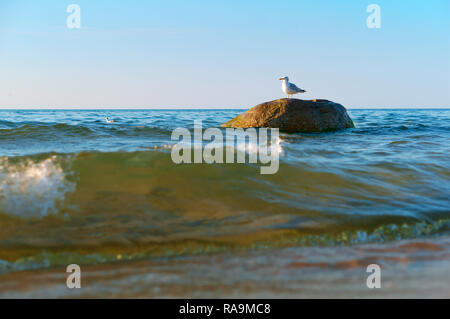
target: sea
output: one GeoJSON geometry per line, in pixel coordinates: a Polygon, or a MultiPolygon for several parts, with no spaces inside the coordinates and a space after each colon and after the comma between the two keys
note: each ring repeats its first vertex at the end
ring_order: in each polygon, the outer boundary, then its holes
{"type": "MultiPolygon", "coordinates": [[[[450,259],[450,109],[348,109],[356,128],[318,133],[280,133],[278,141],[279,169],[275,174],[261,174],[259,163],[174,163],[170,154],[177,141],[172,140],[172,133],[177,127],[194,131],[194,120],[201,120],[204,129],[216,128],[244,111],[233,109],[169,110],[0,110],[0,297],[23,296],[71,296],[69,291],[24,285],[25,277],[47,274],[51,287],[59,287],[58,281],[67,264],[78,264],[92,270],[100,278],[110,271],[110,278],[89,291],[75,292],[83,296],[221,297],[321,296],[340,293],[320,286],[320,276],[345,287],[348,296],[367,291],[365,264],[376,263],[390,268],[391,286],[407,296],[433,287],[431,295],[450,297],[448,268],[450,259]],[[425,274],[416,270],[431,267],[438,275],[423,282],[425,274]],[[398,283],[398,268],[402,274],[410,274],[409,285],[398,283]],[[147,283],[153,289],[139,288],[137,282],[147,283]],[[293,283],[307,278],[301,289],[293,283]]],[[[252,148],[234,151],[250,153],[252,148]]]]}

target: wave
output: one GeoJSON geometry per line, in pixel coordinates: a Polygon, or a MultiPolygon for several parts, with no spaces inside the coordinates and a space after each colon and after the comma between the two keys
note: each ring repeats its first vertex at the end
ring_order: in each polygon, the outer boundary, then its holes
{"type": "Polygon", "coordinates": [[[162,136],[167,137],[171,135],[171,130],[159,127],[147,126],[131,125],[126,127],[114,127],[106,129],[105,131],[112,135],[128,137],[151,137],[162,136]]]}
{"type": "Polygon", "coordinates": [[[75,125],[63,124],[49,124],[45,125],[41,124],[26,124],[21,126],[15,127],[8,129],[0,129],[0,139],[12,141],[13,142],[18,139],[23,138],[27,138],[39,140],[43,139],[46,140],[52,137],[60,138],[65,136],[82,137],[89,137],[94,135],[94,130],[87,127],[75,125]]]}
{"type": "MultiPolygon", "coordinates": [[[[345,219],[354,219],[363,216],[395,216],[419,218],[433,215],[432,211],[447,211],[446,191],[447,168],[432,163],[419,165],[415,167],[380,162],[366,164],[362,170],[354,167],[330,165],[326,167],[319,163],[293,162],[281,162],[279,172],[272,176],[260,175],[259,164],[174,164],[170,155],[171,144],[145,151],[129,152],[82,152],[74,154],[44,154],[20,157],[0,157],[0,212],[20,216],[32,216],[31,210],[36,210],[35,216],[46,216],[48,211],[54,213],[68,195],[74,193],[81,196],[71,199],[77,206],[89,194],[102,194],[100,200],[108,194],[125,195],[129,197],[150,196],[154,193],[164,196],[173,196],[175,201],[186,202],[186,196],[208,198],[234,209],[257,211],[267,203],[271,204],[262,211],[279,209],[289,214],[314,212],[328,218],[335,215],[345,219]],[[243,200],[236,206],[235,200],[243,200]],[[433,180],[429,184],[423,183],[427,180],[433,180]]],[[[246,149],[238,143],[236,152],[254,151],[251,147],[246,149]]],[[[161,198],[155,198],[154,206],[159,206],[161,198]]]]}
{"type": "Polygon", "coordinates": [[[28,156],[0,158],[0,259],[15,267],[36,263],[42,265],[77,259],[95,262],[114,259],[118,255],[134,258],[212,252],[221,250],[289,245],[330,245],[403,239],[447,233],[449,229],[448,170],[434,163],[411,166],[392,163],[367,163],[359,168],[339,162],[329,166],[313,160],[298,162],[281,161],[278,173],[274,175],[261,175],[258,164],[173,164],[168,146],[145,151],[127,152],[83,152],[72,154],[48,153],[28,156]]]}
{"type": "Polygon", "coordinates": [[[64,200],[66,194],[74,190],[74,184],[66,181],[66,174],[63,170],[59,161],[59,157],[54,155],[45,159],[34,161],[30,159],[19,161],[5,157],[0,158],[0,211],[14,216],[27,217],[41,217],[58,212],[58,203],[64,200]]]}
{"type": "Polygon", "coordinates": [[[94,125],[90,124],[82,125],[74,125],[58,123],[56,124],[31,123],[23,125],[4,125],[9,128],[0,128],[0,140],[14,143],[24,138],[39,141],[61,140],[67,138],[92,138],[109,136],[124,137],[155,137],[159,136],[170,137],[171,132],[170,130],[158,127],[133,125],[122,125],[120,126],[106,125],[102,122],[94,125]]]}
{"type": "Polygon", "coordinates": [[[245,252],[270,248],[320,246],[337,246],[363,244],[383,243],[397,240],[424,238],[439,234],[450,234],[450,218],[431,223],[423,222],[408,224],[389,224],[381,226],[370,231],[360,230],[323,235],[319,234],[280,236],[267,240],[257,240],[251,243],[240,245],[230,244],[225,242],[206,240],[187,240],[162,244],[142,246],[138,249],[134,247],[119,246],[114,250],[102,249],[92,250],[87,253],[80,253],[75,250],[63,250],[51,249],[38,251],[33,255],[19,258],[13,261],[9,261],[0,259],[0,274],[8,272],[62,266],[72,263],[87,265],[127,260],[128,261],[152,258],[162,258],[201,255],[224,252],[245,252]]]}

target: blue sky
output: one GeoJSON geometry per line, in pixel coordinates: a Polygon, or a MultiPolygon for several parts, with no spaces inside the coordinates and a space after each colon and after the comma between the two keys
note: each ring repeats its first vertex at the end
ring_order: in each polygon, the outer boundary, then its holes
{"type": "Polygon", "coordinates": [[[450,107],[450,0],[399,1],[363,0],[219,1],[207,0],[203,1],[81,0],[0,0],[0,107],[91,108],[248,108],[261,102],[283,97],[279,77],[288,75],[292,81],[309,92],[300,98],[328,98],[349,107],[450,107]],[[67,29],[67,6],[73,2],[81,7],[82,29],[67,29]],[[366,27],[367,6],[374,3],[381,7],[381,29],[370,29],[366,27]]]}

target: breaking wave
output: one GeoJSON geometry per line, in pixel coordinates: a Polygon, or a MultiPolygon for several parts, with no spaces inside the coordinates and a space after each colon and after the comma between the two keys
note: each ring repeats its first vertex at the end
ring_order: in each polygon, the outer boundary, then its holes
{"type": "Polygon", "coordinates": [[[0,211],[9,215],[30,218],[39,218],[50,214],[54,214],[58,213],[58,207],[64,200],[67,193],[74,190],[74,183],[66,181],[66,174],[58,161],[59,157],[55,155],[42,160],[33,161],[32,159],[14,160],[6,157],[0,158],[0,211]]]}

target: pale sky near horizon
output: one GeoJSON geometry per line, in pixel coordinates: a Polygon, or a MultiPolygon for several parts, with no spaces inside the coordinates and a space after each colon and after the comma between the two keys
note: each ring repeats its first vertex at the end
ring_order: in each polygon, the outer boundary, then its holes
{"type": "Polygon", "coordinates": [[[279,77],[287,75],[295,83],[309,92],[298,98],[327,98],[351,108],[366,107],[450,107],[450,0],[397,1],[381,0],[350,0],[346,1],[316,0],[267,1],[255,0],[200,1],[78,0],[0,0],[0,108],[247,108],[262,102],[283,97],[279,77]],[[366,24],[368,4],[379,4],[381,11],[381,29],[369,29],[366,24]],[[78,4],[81,9],[81,29],[69,29],[66,25],[68,4],[78,4]]]}

